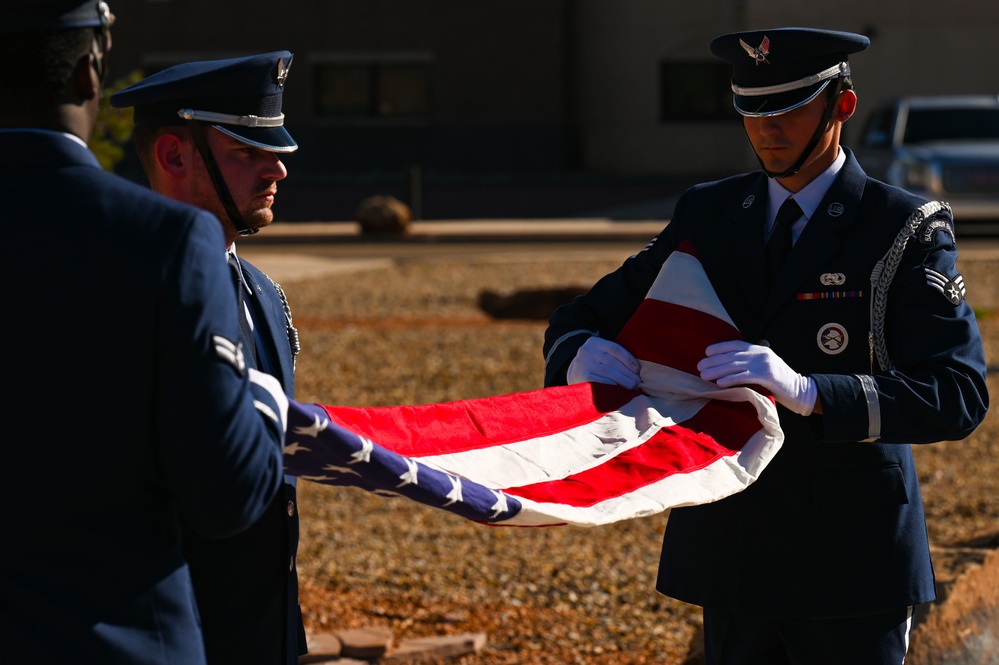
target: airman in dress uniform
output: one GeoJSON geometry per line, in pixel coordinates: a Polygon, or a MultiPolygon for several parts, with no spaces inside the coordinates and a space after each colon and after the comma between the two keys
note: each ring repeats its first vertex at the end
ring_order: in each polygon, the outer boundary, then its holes
{"type": "Polygon", "coordinates": [[[5,240],[0,246],[3,309],[20,323],[20,341],[4,361],[2,413],[5,430],[0,462],[7,475],[0,487],[0,499],[7,508],[0,517],[0,662],[13,665],[33,663],[149,663],[202,665],[206,662],[190,572],[182,552],[182,527],[204,539],[232,537],[264,516],[282,487],[282,448],[287,398],[277,380],[246,366],[229,274],[219,257],[224,237],[218,220],[204,210],[168,199],[103,170],[86,143],[95,127],[110,46],[113,17],[107,3],[96,0],[0,0],[0,53],[7,64],[0,72],[0,156],[11,195],[5,203],[5,240]]]}
{"type": "Polygon", "coordinates": [[[712,41],[711,51],[731,64],[733,99],[762,170],[695,186],[681,195],[670,223],[651,244],[551,317],[544,344],[547,385],[592,381],[635,387],[641,383],[636,358],[613,340],[641,302],[669,254],[688,241],[743,338],[709,346],[698,366],[702,378],[722,386],[758,385],[774,396],[786,441],[763,475],[745,491],[715,503],[672,510],[665,533],[657,590],[669,596],[703,607],[707,664],[899,665],[907,648],[913,605],[934,600],[934,584],[920,491],[910,445],[965,438],[979,425],[987,411],[986,368],[980,335],[956,265],[957,253],[950,208],[866,177],[850,150],[840,145],[841,127],[857,109],[848,57],[867,48],[870,40],[859,34],[803,28],[782,28],[726,34],[712,41]]]}
{"type": "MultiPolygon", "coordinates": [[[[284,126],[283,95],[294,55],[286,50],[236,58],[185,63],[162,70],[112,95],[111,104],[116,107],[134,107],[135,141],[140,158],[154,192],[212,211],[219,219],[226,239],[218,247],[218,262],[228,259],[231,270],[230,286],[243,324],[243,341],[248,363],[278,378],[289,399],[294,396],[294,364],[300,346],[283,289],[252,264],[236,257],[235,240],[271,224],[278,182],[288,175],[280,156],[296,151],[298,146],[284,126]]],[[[200,537],[197,533],[185,532],[184,552],[191,568],[209,663],[296,664],[307,648],[299,603],[296,558],[299,528],[295,478],[288,476],[266,514],[255,525],[234,537],[221,540],[200,537]]]]}

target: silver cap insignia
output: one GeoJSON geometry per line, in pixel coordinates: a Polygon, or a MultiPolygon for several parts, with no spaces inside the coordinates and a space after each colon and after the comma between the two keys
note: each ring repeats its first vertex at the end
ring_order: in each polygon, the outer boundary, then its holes
{"type": "Polygon", "coordinates": [[[285,63],[283,58],[278,61],[278,68],[276,80],[279,87],[283,87],[290,71],[292,59],[288,60],[287,64],[285,63]]]}
{"type": "Polygon", "coordinates": [[[759,47],[753,48],[741,39],[739,41],[740,44],[750,57],[754,59],[757,65],[763,62],[769,63],[766,57],[769,53],[769,48],[770,42],[768,37],[764,36],[762,41],[759,47]]]}

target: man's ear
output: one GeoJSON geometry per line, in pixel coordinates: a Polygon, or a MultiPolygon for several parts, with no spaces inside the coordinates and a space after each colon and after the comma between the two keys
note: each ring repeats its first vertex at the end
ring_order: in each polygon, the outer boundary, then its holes
{"type": "Polygon", "coordinates": [[[834,115],[835,119],[840,122],[845,122],[853,116],[856,110],[857,104],[857,98],[856,93],[852,90],[848,89],[843,91],[838,98],[834,115]]]}
{"type": "Polygon", "coordinates": [[[89,53],[79,56],[74,68],[72,80],[74,96],[80,100],[85,101],[93,99],[99,96],[101,88],[101,83],[93,65],[94,54],[89,53]]]}
{"type": "Polygon", "coordinates": [[[173,178],[181,178],[188,175],[191,167],[191,152],[188,148],[187,142],[177,135],[168,132],[161,135],[156,139],[153,150],[158,169],[173,178]]]}

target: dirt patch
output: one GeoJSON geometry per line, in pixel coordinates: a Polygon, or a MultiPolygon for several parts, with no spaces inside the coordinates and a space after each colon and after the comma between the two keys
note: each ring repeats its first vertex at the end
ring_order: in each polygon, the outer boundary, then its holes
{"type": "Polygon", "coordinates": [[[999,550],[992,549],[981,563],[971,565],[959,576],[946,600],[933,608],[924,624],[914,634],[909,655],[905,662],[914,665],[994,665],[999,662],[999,550]]]}

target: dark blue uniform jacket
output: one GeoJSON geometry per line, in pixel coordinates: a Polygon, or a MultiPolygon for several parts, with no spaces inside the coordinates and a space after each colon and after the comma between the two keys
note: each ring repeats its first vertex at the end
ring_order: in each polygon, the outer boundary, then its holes
{"type": "Polygon", "coordinates": [[[281,485],[283,430],[254,407],[255,398],[277,413],[278,405],[267,392],[251,385],[235,361],[238,327],[226,265],[218,259],[224,243],[219,220],[201,210],[170,201],[102,170],[91,153],[71,138],[52,132],[0,131],[0,153],[8,195],[2,211],[4,232],[0,255],[7,351],[2,364],[2,418],[5,433],[0,449],[0,488],[0,663],[162,663],[198,665],[205,662],[191,579],[181,549],[181,522],[206,537],[229,537],[248,527],[268,508],[281,485]]]}
{"type": "MultiPolygon", "coordinates": [[[[200,611],[209,663],[238,663],[242,665],[296,665],[300,653],[306,653],[306,643],[298,597],[296,557],[299,523],[295,478],[286,476],[282,487],[262,518],[250,528],[234,537],[222,540],[201,537],[195,532],[185,532],[185,554],[190,564],[200,611]]],[[[254,295],[247,299],[257,330],[256,346],[263,359],[258,368],[278,378],[289,398],[294,398],[294,356],[289,342],[288,319],[278,287],[262,272],[245,260],[239,259],[244,278],[254,295]]],[[[223,262],[222,245],[216,258],[223,262]]],[[[249,364],[254,365],[251,355],[247,354],[249,364]]]]}
{"type": "Polygon", "coordinates": [[[760,171],[690,188],[679,200],[672,220],[652,244],[596,284],[589,293],[553,313],[546,335],[546,384],[564,383],[567,366],[587,336],[572,331],[594,331],[612,340],[640,303],[667,256],[684,240],[691,240],[718,295],[746,341],[765,341],[796,371],[815,378],[824,414],[803,417],[778,407],[786,442],[757,482],[741,493],[712,504],[673,510],[668,519],[657,586],[662,593],[694,604],[743,613],[802,616],[856,615],[933,600],[934,582],[918,482],[910,444],[963,439],[983,420],[988,405],[982,344],[973,311],[959,295],[961,282],[955,266],[957,253],[950,225],[931,219],[908,241],[888,292],[884,340],[894,369],[882,370],[870,351],[872,271],[923,199],[868,178],[847,149],[847,161],[787,259],[770,294],[766,288],[763,243],[768,178],[760,171]]]}

